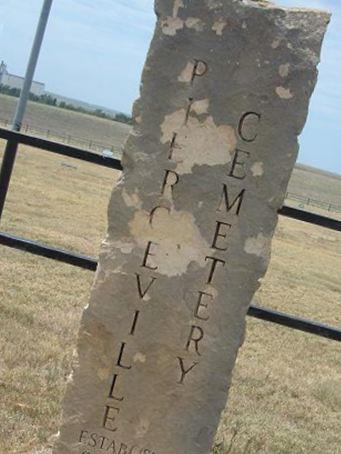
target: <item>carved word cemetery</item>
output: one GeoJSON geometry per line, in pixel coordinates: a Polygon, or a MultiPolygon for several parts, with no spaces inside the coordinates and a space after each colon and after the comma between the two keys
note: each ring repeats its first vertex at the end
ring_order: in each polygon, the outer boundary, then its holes
{"type": "Polygon", "coordinates": [[[207,454],[211,452],[221,413],[225,406],[236,356],[244,338],[246,312],[268,266],[272,238],[298,150],[298,137],[306,120],[309,99],[315,85],[321,45],[329,19],[327,13],[305,9],[284,9],[264,1],[240,0],[156,0],[157,25],[143,73],[140,98],[134,105],[135,125],[125,146],[122,164],[125,170],[110,200],[108,234],[103,244],[90,302],[83,314],[77,350],[77,359],[64,401],[63,421],[54,454],[207,454]]]}

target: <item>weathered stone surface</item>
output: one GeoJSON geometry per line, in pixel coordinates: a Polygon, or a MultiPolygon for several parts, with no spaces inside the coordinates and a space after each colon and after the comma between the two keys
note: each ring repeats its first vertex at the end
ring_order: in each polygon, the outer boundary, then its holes
{"type": "Polygon", "coordinates": [[[315,83],[321,43],[329,18],[326,13],[301,9],[287,10],[262,2],[247,0],[156,0],[157,26],[144,71],[140,99],[134,108],[135,126],[126,145],[123,159],[124,175],[113,193],[109,208],[109,231],[103,246],[90,304],[84,312],[78,343],[78,362],[65,399],[63,427],[53,453],[180,454],[206,454],[210,451],[221,412],[225,406],[231,375],[238,349],[243,340],[247,308],[268,265],[271,239],[277,222],[277,210],[281,205],[298,150],[297,137],[305,123],[309,99],[315,83]]]}

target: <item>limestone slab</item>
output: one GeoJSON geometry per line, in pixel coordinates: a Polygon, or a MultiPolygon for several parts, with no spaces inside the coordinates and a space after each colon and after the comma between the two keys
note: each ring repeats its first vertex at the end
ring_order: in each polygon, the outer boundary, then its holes
{"type": "Polygon", "coordinates": [[[124,148],[122,178],[113,191],[108,211],[109,223],[108,234],[103,244],[90,302],[83,315],[78,341],[77,360],[64,402],[63,425],[53,454],[206,454],[210,452],[221,413],[225,406],[233,368],[238,350],[244,339],[246,312],[269,263],[271,241],[298,150],[298,137],[306,121],[309,100],[315,84],[322,40],[330,15],[316,10],[284,9],[263,1],[238,0],[156,0],[157,24],[142,76],[141,95],[134,108],[134,127],[124,148]]]}

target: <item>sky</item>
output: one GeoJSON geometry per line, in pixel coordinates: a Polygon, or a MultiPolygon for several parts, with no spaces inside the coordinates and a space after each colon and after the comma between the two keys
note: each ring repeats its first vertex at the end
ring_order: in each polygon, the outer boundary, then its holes
{"type": "MultiPolygon", "coordinates": [[[[152,0],[54,0],[50,18],[36,73],[35,80],[45,82],[47,90],[66,96],[111,108],[130,114],[133,101],[138,97],[139,83],[144,62],[154,28],[155,19],[152,0]]],[[[299,162],[335,172],[341,173],[341,87],[340,79],[341,69],[341,0],[277,0],[276,3],[285,6],[296,6],[313,7],[330,11],[333,15],[323,47],[321,63],[319,67],[319,81],[311,102],[307,124],[300,138],[301,147],[299,157],[299,162]]],[[[0,0],[0,58],[6,61],[10,72],[20,75],[24,74],[36,26],[43,0],[0,0]]]]}

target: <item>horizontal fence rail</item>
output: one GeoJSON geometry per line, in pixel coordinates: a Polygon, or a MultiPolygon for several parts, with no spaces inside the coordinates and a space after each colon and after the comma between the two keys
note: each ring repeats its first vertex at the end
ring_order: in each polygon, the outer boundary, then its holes
{"type": "MultiPolygon", "coordinates": [[[[98,152],[109,151],[115,154],[114,146],[111,144],[99,142],[70,135],[71,134],[62,135],[58,132],[50,129],[44,129],[33,126],[27,123],[23,123],[21,130],[23,134],[36,137],[37,135],[45,137],[48,141],[55,140],[61,141],[64,144],[69,145],[72,149],[72,143],[80,146],[84,146],[88,151],[94,150],[98,152]]],[[[286,194],[286,200],[291,200],[296,202],[299,204],[299,208],[304,208],[304,205],[308,205],[314,207],[330,212],[341,213],[341,206],[333,203],[315,199],[311,197],[307,197],[288,191],[286,194]]],[[[0,118],[0,123],[7,129],[10,124],[11,120],[0,118]]]]}
{"type": "MultiPolygon", "coordinates": [[[[35,254],[36,255],[56,260],[68,264],[73,265],[86,270],[95,271],[97,267],[97,261],[93,258],[71,252],[66,250],[49,247],[30,240],[0,232],[0,244],[6,246],[35,254]]],[[[300,317],[294,316],[267,308],[254,305],[251,305],[248,312],[248,315],[259,319],[295,329],[301,331],[313,334],[333,340],[341,341],[341,329],[300,317]]]]}
{"type": "Polygon", "coordinates": [[[0,243],[1,245],[27,252],[43,257],[51,259],[92,271],[95,271],[97,267],[97,261],[90,257],[70,251],[49,246],[41,244],[35,241],[15,236],[4,232],[0,232],[0,243]]]}
{"type": "Polygon", "coordinates": [[[341,341],[341,329],[300,317],[291,315],[278,311],[255,305],[251,305],[248,311],[248,315],[259,319],[277,324],[312,334],[327,338],[332,340],[341,341]]]}
{"type": "Polygon", "coordinates": [[[69,145],[61,144],[45,139],[39,138],[16,132],[6,129],[0,127],[0,138],[8,141],[26,145],[42,150],[69,157],[82,160],[88,162],[115,169],[122,170],[121,162],[117,159],[103,156],[103,155],[77,148],[69,145]]]}
{"type": "MultiPolygon", "coordinates": [[[[0,129],[0,138],[12,143],[24,144],[42,150],[100,165],[118,170],[122,170],[122,166],[120,160],[104,156],[67,145],[57,143],[44,139],[35,137],[1,128],[0,129]]],[[[0,244],[12,248],[28,252],[43,257],[55,260],[87,270],[95,271],[97,267],[97,260],[87,256],[62,249],[41,244],[35,241],[12,235],[4,232],[0,232],[0,244]]],[[[255,305],[251,305],[248,312],[248,315],[259,319],[277,324],[337,341],[341,341],[341,329],[307,319],[295,316],[255,305]]],[[[306,222],[337,231],[341,231],[341,222],[337,220],[291,207],[285,206],[278,213],[284,216],[306,222]]]]}
{"type": "Polygon", "coordinates": [[[309,205],[313,207],[320,208],[324,210],[333,212],[337,213],[341,213],[341,206],[331,203],[324,201],[318,200],[310,197],[306,197],[295,193],[290,192],[286,192],[286,199],[295,201],[299,203],[299,205],[309,205]]]}
{"type": "Polygon", "coordinates": [[[283,215],[283,216],[291,218],[313,224],[333,230],[337,231],[341,231],[341,221],[332,218],[326,217],[313,213],[291,207],[287,206],[284,206],[279,210],[279,214],[283,215]]]}
{"type": "MultiPolygon", "coordinates": [[[[57,131],[50,129],[43,129],[25,122],[26,123],[22,123],[21,131],[26,134],[45,137],[50,140],[60,141],[64,144],[70,145],[75,144],[86,148],[90,150],[100,151],[107,150],[114,152],[116,147],[107,143],[100,142],[93,140],[79,137],[66,133],[64,134],[59,131],[57,131]]],[[[10,127],[12,120],[0,118],[0,123],[6,128],[10,127]]]]}
{"type": "MultiPolygon", "coordinates": [[[[121,161],[118,159],[107,157],[88,151],[67,145],[58,143],[44,139],[8,130],[9,129],[0,128],[0,138],[9,141],[27,145],[36,148],[57,154],[81,160],[122,171],[121,161]]],[[[310,223],[337,231],[341,231],[341,221],[313,213],[288,206],[284,206],[279,212],[281,215],[298,220],[310,223]]]]}

